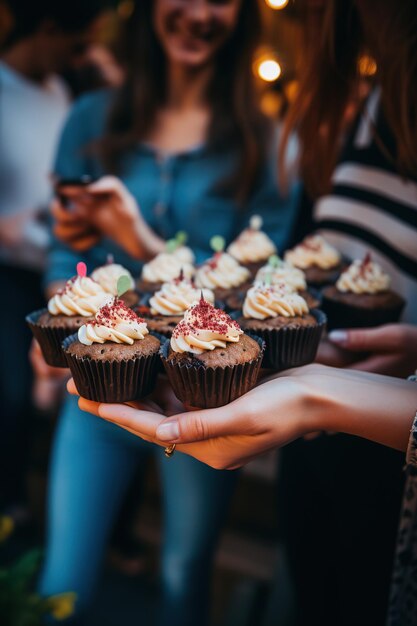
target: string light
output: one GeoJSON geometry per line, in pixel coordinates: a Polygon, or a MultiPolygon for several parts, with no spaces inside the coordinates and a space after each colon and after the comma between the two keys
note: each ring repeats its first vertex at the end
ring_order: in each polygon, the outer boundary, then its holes
{"type": "Polygon", "coordinates": [[[266,4],[271,8],[275,10],[279,10],[284,9],[287,5],[289,1],[290,0],[265,0],[266,4]]]}
{"type": "Polygon", "coordinates": [[[281,67],[277,60],[270,58],[266,58],[259,63],[257,69],[258,74],[261,79],[267,82],[273,82],[277,80],[281,74],[281,67]]]}

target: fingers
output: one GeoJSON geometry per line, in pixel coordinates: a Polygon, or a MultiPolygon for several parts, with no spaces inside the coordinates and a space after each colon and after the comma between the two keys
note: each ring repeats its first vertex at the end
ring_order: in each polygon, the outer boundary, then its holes
{"type": "Polygon", "coordinates": [[[331,342],[325,339],[320,342],[318,351],[316,357],[315,362],[323,365],[335,367],[345,367],[356,360],[358,359],[357,355],[350,352],[341,347],[335,342],[331,342]]]}
{"type": "Polygon", "coordinates": [[[48,375],[48,371],[49,367],[46,362],[42,354],[39,343],[35,340],[32,340],[31,346],[29,352],[29,359],[33,369],[36,375],[41,378],[46,378],[48,375]]]}
{"type": "Polygon", "coordinates": [[[79,395],[78,391],[75,385],[73,378],[70,378],[67,383],[67,391],[72,395],[79,395]]]}
{"type": "Polygon", "coordinates": [[[248,412],[249,402],[246,408],[242,398],[230,404],[216,409],[198,410],[192,411],[167,418],[160,423],[156,431],[156,436],[160,441],[175,443],[184,443],[202,441],[219,437],[245,433],[248,425],[248,412]]]}
{"type": "Polygon", "coordinates": [[[384,352],[392,350],[397,351],[403,345],[404,341],[405,328],[400,324],[391,324],[369,329],[358,329],[334,330],[329,333],[328,338],[331,342],[347,350],[363,352],[384,352]]]}
{"type": "Polygon", "coordinates": [[[56,223],[53,228],[54,235],[61,241],[75,250],[81,252],[89,249],[98,243],[100,236],[95,229],[90,228],[83,223],[79,225],[68,225],[56,223]]]}
{"type": "Polygon", "coordinates": [[[156,442],[156,429],[161,420],[161,415],[152,411],[135,408],[125,404],[111,404],[94,402],[81,397],[78,403],[81,410],[88,412],[112,422],[149,441],[156,442]]]}
{"type": "Polygon", "coordinates": [[[82,219],[86,219],[88,216],[88,209],[93,201],[84,193],[82,194],[78,191],[78,195],[68,196],[64,196],[61,199],[57,198],[53,199],[50,205],[50,210],[52,215],[56,221],[64,223],[78,223],[82,219]],[[65,199],[71,199],[70,207],[65,204],[65,199]]]}
{"type": "Polygon", "coordinates": [[[393,353],[382,355],[376,354],[352,365],[350,369],[357,371],[377,373],[378,374],[399,377],[407,377],[413,369],[410,363],[407,359],[403,359],[398,356],[398,354],[393,353]]]}
{"type": "Polygon", "coordinates": [[[64,380],[68,375],[68,370],[65,368],[59,368],[48,365],[45,360],[39,344],[36,340],[33,340],[29,352],[29,359],[36,377],[40,379],[45,379],[64,380]]]}
{"type": "Polygon", "coordinates": [[[126,191],[127,191],[121,181],[117,177],[113,176],[104,176],[97,181],[87,186],[86,188],[88,192],[94,195],[113,193],[120,195],[126,191]]]}

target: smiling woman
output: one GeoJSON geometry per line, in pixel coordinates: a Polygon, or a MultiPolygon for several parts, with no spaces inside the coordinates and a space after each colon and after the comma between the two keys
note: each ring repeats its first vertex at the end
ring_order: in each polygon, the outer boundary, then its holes
{"type": "MultiPolygon", "coordinates": [[[[297,187],[284,199],[276,187],[276,162],[271,157],[274,130],[258,110],[251,61],[261,31],[257,0],[158,0],[138,1],[123,33],[121,55],[127,80],[117,91],[93,93],[76,103],[62,135],[55,171],[58,177],[72,179],[88,174],[99,181],[81,188],[61,186],[53,205],[55,231],[61,241],[53,243],[46,283],[70,277],[81,250],[89,268],[105,263],[108,252],[134,275],[139,274],[140,262],[165,248],[165,240],[186,229],[189,243],[199,261],[211,253],[210,240],[216,234],[231,242],[256,213],[261,215],[265,230],[278,248],[283,249],[294,221],[297,187]],[[70,211],[60,200],[64,195],[71,196],[70,211]]],[[[218,472],[185,455],[176,455],[168,462],[157,447],[81,411],[74,398],[67,398],[59,421],[51,466],[50,525],[44,570],[39,587],[45,595],[69,588],[78,592],[77,612],[82,613],[90,602],[109,530],[119,508],[123,492],[139,465],[142,469],[148,457],[155,453],[162,478],[164,510],[164,539],[161,560],[161,594],[158,623],[174,626],[205,626],[209,619],[209,577],[214,549],[236,481],[237,473],[218,472]]],[[[171,397],[169,406],[175,411],[178,404],[171,397]]]]}
{"type": "MultiPolygon", "coordinates": [[[[118,171],[123,153],[142,139],[171,153],[173,144],[160,139],[164,134],[164,127],[174,125],[170,112],[182,98],[185,80],[191,79],[194,93],[198,93],[199,106],[197,111],[187,111],[188,116],[180,126],[175,119],[176,135],[182,138],[182,151],[199,145],[206,136],[210,147],[218,147],[229,141],[239,154],[235,169],[230,174],[227,186],[240,201],[245,201],[252,190],[263,160],[268,128],[265,118],[259,112],[251,68],[253,55],[260,39],[260,19],[256,0],[216,0],[208,1],[160,0],[156,2],[137,2],[132,16],[128,23],[122,54],[127,73],[127,80],[114,105],[106,132],[101,143],[101,156],[110,170],[118,171]],[[166,79],[180,75],[180,80],[174,83],[166,79]],[[196,130],[190,134],[190,126],[196,130]]],[[[174,150],[178,150],[177,141],[174,150]]]]}

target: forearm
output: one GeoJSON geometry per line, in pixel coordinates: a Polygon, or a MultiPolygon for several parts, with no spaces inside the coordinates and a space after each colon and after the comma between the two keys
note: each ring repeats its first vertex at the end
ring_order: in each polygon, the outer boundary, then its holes
{"type": "Polygon", "coordinates": [[[411,426],[417,409],[417,383],[368,373],[343,370],[332,370],[327,381],[322,381],[321,388],[326,391],[313,394],[313,418],[319,430],[335,431],[358,436],[403,451],[407,449],[411,426]]]}

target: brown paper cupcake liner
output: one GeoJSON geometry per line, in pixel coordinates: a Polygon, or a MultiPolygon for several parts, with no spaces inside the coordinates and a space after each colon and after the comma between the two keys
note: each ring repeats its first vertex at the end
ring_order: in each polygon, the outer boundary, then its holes
{"type": "Polygon", "coordinates": [[[388,308],[373,309],[362,307],[358,307],[326,297],[323,293],[322,300],[322,307],[328,318],[328,330],[347,328],[368,328],[390,323],[394,323],[399,321],[405,303],[403,302],[395,306],[388,308]]]}
{"type": "Polygon", "coordinates": [[[63,342],[62,347],[67,360],[67,365],[70,369],[77,389],[81,396],[90,400],[107,403],[133,401],[144,397],[150,393],[154,388],[159,368],[160,361],[158,351],[154,354],[133,359],[105,361],[94,360],[87,357],[80,358],[68,352],[68,347],[78,338],[77,334],[67,337],[63,342]]]}
{"type": "Polygon", "coordinates": [[[188,405],[201,408],[214,408],[226,405],[244,394],[254,387],[257,381],[265,347],[264,341],[257,336],[246,333],[256,340],[261,349],[259,356],[251,361],[233,366],[210,368],[198,363],[194,364],[189,362],[173,363],[167,360],[170,341],[168,340],[161,346],[160,355],[168,378],[177,398],[188,405]]]}
{"type": "Polygon", "coordinates": [[[266,345],[265,353],[263,363],[263,367],[272,369],[279,371],[308,364],[314,361],[322,334],[327,321],[326,315],[321,311],[317,309],[311,309],[310,313],[315,317],[317,324],[313,326],[286,327],[280,328],[263,329],[253,328],[251,330],[264,340],[266,345]]]}
{"type": "Polygon", "coordinates": [[[27,315],[25,319],[35,338],[39,343],[44,357],[47,364],[56,367],[68,368],[67,361],[62,349],[62,343],[65,338],[74,333],[75,329],[59,327],[52,327],[38,323],[39,318],[44,313],[48,311],[44,308],[27,315]]]}

